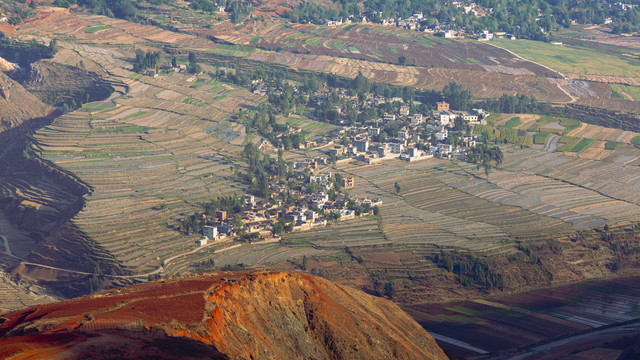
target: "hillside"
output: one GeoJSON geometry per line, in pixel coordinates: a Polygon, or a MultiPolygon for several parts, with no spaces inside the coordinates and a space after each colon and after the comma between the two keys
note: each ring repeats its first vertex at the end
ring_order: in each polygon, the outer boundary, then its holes
{"type": "Polygon", "coordinates": [[[0,318],[0,358],[21,353],[17,358],[86,357],[106,359],[122,356],[126,350],[127,358],[140,356],[166,358],[290,359],[294,358],[317,359],[447,359],[445,355],[428,333],[390,301],[335,284],[327,280],[302,274],[253,272],[219,272],[210,274],[164,280],[122,288],[64,302],[37,306],[5,315],[0,318]]]}
{"type": "Polygon", "coordinates": [[[0,73],[0,132],[1,132],[20,124],[26,120],[46,116],[48,107],[37,98],[26,90],[17,82],[11,79],[3,73],[0,73]]]}

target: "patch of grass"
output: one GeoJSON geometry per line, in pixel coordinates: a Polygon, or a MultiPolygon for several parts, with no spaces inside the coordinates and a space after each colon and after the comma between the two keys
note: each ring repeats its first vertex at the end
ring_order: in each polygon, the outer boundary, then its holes
{"type": "Polygon", "coordinates": [[[124,126],[109,128],[93,128],[90,133],[134,133],[145,132],[152,128],[142,126],[138,126],[133,125],[129,126],[124,126]]]}
{"type": "Polygon", "coordinates": [[[256,43],[260,41],[260,36],[256,36],[254,37],[249,41],[252,43],[256,43]]]}
{"type": "Polygon", "coordinates": [[[594,141],[593,139],[583,138],[582,138],[579,142],[568,151],[572,152],[576,152],[578,153],[583,151],[591,145],[594,141]]]}
{"type": "Polygon", "coordinates": [[[640,148],[640,136],[637,136],[631,139],[631,144],[635,145],[636,147],[640,148]]]}
{"type": "Polygon", "coordinates": [[[146,111],[141,111],[137,112],[133,114],[131,114],[125,117],[125,119],[128,119],[143,115],[147,113],[146,111]]]}
{"type": "Polygon", "coordinates": [[[542,132],[541,133],[537,133],[534,135],[533,142],[535,144],[544,145],[551,134],[550,133],[542,132]]]}
{"type": "Polygon", "coordinates": [[[94,25],[89,27],[88,27],[83,31],[86,33],[94,33],[101,30],[107,29],[113,27],[110,25],[94,25]]]}
{"type": "Polygon", "coordinates": [[[506,122],[504,126],[508,128],[512,128],[521,124],[522,123],[520,117],[514,117],[512,118],[506,122]]]}
{"type": "Polygon", "coordinates": [[[188,87],[193,88],[199,88],[205,85],[204,83],[195,83],[193,84],[192,84],[188,87]]]}
{"type": "Polygon", "coordinates": [[[605,144],[605,149],[608,150],[615,150],[619,147],[623,145],[624,145],[624,143],[615,141],[607,141],[605,144]]]}
{"type": "Polygon", "coordinates": [[[358,25],[356,24],[352,24],[347,26],[343,29],[346,31],[349,31],[353,29],[358,25]]]}
{"type": "Polygon", "coordinates": [[[311,37],[313,38],[309,38],[304,42],[308,45],[317,47],[324,39],[319,37],[311,37]]]}

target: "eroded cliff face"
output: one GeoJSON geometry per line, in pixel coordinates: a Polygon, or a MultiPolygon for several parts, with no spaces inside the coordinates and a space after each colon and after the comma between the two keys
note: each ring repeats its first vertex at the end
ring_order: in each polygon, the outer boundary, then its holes
{"type": "Polygon", "coordinates": [[[0,72],[0,133],[20,124],[27,120],[46,116],[52,109],[43,103],[36,97],[23,88],[19,83],[0,72]]]}
{"type": "Polygon", "coordinates": [[[0,328],[0,356],[72,355],[79,357],[89,354],[83,351],[91,349],[92,358],[107,358],[125,349],[132,357],[155,354],[163,358],[206,358],[259,359],[441,359],[448,358],[425,330],[392,302],[341,286],[324,279],[297,273],[247,272],[220,272],[132,286],[64,302],[33,307],[5,315],[0,328]],[[202,351],[172,354],[177,348],[194,347],[202,351]],[[176,343],[169,351],[160,351],[170,343],[176,343]]]}

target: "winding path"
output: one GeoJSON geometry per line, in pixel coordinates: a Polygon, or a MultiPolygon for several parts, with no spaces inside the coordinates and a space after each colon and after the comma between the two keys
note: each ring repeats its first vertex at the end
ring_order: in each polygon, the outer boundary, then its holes
{"type": "MultiPolygon", "coordinates": [[[[162,272],[169,263],[177,258],[195,253],[216,244],[220,244],[222,242],[213,242],[203,246],[200,246],[194,249],[171,257],[164,260],[164,266],[162,265],[156,269],[147,273],[132,275],[123,275],[101,274],[94,273],[62,268],[54,266],[47,265],[30,262],[16,256],[12,253],[6,236],[0,235],[3,240],[5,249],[5,254],[16,259],[20,260],[22,264],[54,270],[83,275],[101,275],[106,277],[115,278],[127,279],[147,277],[162,272]]],[[[216,251],[219,252],[229,250],[236,247],[241,246],[241,244],[239,244],[228,247],[216,251]]]]}

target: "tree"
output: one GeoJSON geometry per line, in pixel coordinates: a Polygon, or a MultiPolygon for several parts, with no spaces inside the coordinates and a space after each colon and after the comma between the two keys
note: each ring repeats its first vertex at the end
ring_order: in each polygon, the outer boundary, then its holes
{"type": "Polygon", "coordinates": [[[458,110],[464,110],[469,108],[471,103],[472,97],[471,92],[465,89],[460,85],[454,82],[451,82],[443,88],[442,94],[446,101],[450,103],[452,108],[458,110]]]}
{"type": "Polygon", "coordinates": [[[402,55],[398,58],[398,61],[400,65],[405,65],[407,60],[406,56],[402,55]]]}
{"type": "Polygon", "coordinates": [[[394,186],[396,193],[399,193],[401,189],[401,188],[398,182],[395,182],[394,186]]]}
{"type": "Polygon", "coordinates": [[[191,51],[189,51],[188,56],[189,64],[192,65],[196,64],[197,62],[197,57],[195,52],[191,51]]]}

